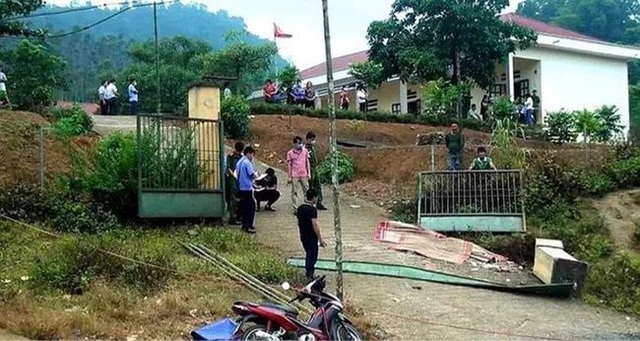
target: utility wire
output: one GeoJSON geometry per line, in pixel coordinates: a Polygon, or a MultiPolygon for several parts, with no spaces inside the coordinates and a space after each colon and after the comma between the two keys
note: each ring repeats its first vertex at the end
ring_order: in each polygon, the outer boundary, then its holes
{"type": "Polygon", "coordinates": [[[10,21],[15,20],[27,19],[31,18],[56,15],[71,13],[90,10],[102,7],[113,6],[124,6],[132,4],[136,4],[141,1],[122,1],[124,2],[112,3],[105,3],[97,5],[88,6],[68,9],[54,12],[47,12],[28,15],[22,16],[17,16],[6,19],[10,21]]]}
{"type": "Polygon", "coordinates": [[[46,39],[49,39],[65,37],[71,35],[83,32],[114,18],[115,17],[122,14],[127,11],[133,8],[145,7],[152,6],[159,4],[167,4],[174,3],[180,0],[170,0],[172,1],[157,2],[151,3],[147,3],[135,5],[123,8],[123,9],[107,17],[89,25],[79,29],[72,31],[60,34],[43,37],[46,39]]]}

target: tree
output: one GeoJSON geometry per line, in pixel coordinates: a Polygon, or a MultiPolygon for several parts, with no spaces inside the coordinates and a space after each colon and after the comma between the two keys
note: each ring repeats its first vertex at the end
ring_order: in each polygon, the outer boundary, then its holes
{"type": "Polygon", "coordinates": [[[35,44],[25,39],[20,42],[13,50],[5,51],[0,52],[0,60],[5,60],[7,72],[11,78],[8,85],[12,103],[17,105],[20,109],[27,110],[42,111],[46,106],[50,105],[53,99],[53,94],[56,89],[62,89],[67,85],[63,75],[65,63],[63,59],[54,55],[44,46],[39,44],[35,44]]]}
{"type": "Polygon", "coordinates": [[[585,34],[605,41],[626,44],[635,44],[640,42],[640,5],[637,0],[526,0],[518,5],[518,13],[526,16],[585,34]]]}
{"type": "Polygon", "coordinates": [[[366,62],[356,63],[351,66],[351,70],[348,72],[365,88],[377,88],[388,79],[384,76],[384,67],[380,64],[369,61],[366,62]]]}
{"type": "Polygon", "coordinates": [[[237,77],[237,93],[247,95],[252,91],[255,86],[264,82],[264,78],[271,67],[273,58],[277,55],[277,46],[272,42],[265,43],[257,45],[252,45],[242,40],[243,33],[232,32],[227,38],[229,45],[225,48],[215,53],[211,53],[203,56],[200,60],[203,72],[211,75],[237,77]]]}
{"type": "Polygon", "coordinates": [[[0,36],[30,36],[37,35],[41,36],[45,34],[43,30],[34,30],[29,28],[24,22],[15,20],[9,20],[13,17],[26,15],[43,6],[44,2],[43,0],[23,0],[19,1],[13,0],[0,0],[0,36]]]}
{"type": "Polygon", "coordinates": [[[513,23],[500,21],[499,13],[508,5],[509,0],[490,0],[478,1],[456,0],[396,0],[392,6],[390,19],[372,22],[368,29],[368,38],[370,46],[370,60],[374,63],[381,65],[385,79],[399,75],[403,80],[420,83],[439,78],[450,78],[453,85],[463,81],[473,81],[485,89],[495,81],[495,64],[504,61],[509,53],[532,46],[536,40],[536,34],[531,30],[520,27],[513,23]]]}
{"type": "Polygon", "coordinates": [[[291,64],[283,69],[278,76],[278,79],[283,87],[289,88],[293,87],[300,76],[299,71],[295,65],[291,64]]]}

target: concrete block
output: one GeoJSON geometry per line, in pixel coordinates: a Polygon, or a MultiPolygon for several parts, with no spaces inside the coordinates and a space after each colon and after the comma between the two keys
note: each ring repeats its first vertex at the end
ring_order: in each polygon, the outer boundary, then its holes
{"type": "Polygon", "coordinates": [[[587,274],[588,264],[578,260],[563,250],[555,247],[540,246],[536,247],[533,271],[534,275],[540,279],[544,284],[561,283],[574,283],[576,286],[576,291],[579,292],[583,285],[587,274]]]}
{"type": "Polygon", "coordinates": [[[557,240],[540,238],[536,238],[536,242],[535,246],[536,248],[541,247],[551,247],[555,248],[564,249],[562,240],[557,240]]]}

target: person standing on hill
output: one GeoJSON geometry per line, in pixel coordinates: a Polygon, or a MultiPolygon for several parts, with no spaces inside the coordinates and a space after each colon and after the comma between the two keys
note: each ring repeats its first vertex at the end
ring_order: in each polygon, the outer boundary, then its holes
{"type": "Polygon", "coordinates": [[[319,225],[317,220],[318,216],[318,213],[315,206],[317,193],[312,188],[305,192],[305,201],[297,210],[296,215],[298,222],[301,243],[305,252],[305,274],[308,280],[314,279],[315,265],[318,259],[319,247],[325,247],[326,243],[322,237],[319,225]]]}
{"type": "Polygon", "coordinates": [[[445,143],[448,149],[448,168],[453,171],[461,169],[462,159],[462,153],[464,149],[464,135],[460,132],[458,122],[451,122],[451,128],[450,133],[447,134],[445,138],[445,143]]]}
{"type": "Polygon", "coordinates": [[[298,207],[298,193],[301,193],[302,197],[309,188],[309,179],[311,178],[310,161],[309,151],[306,149],[300,136],[296,136],[293,140],[294,147],[288,151],[287,156],[288,178],[288,183],[291,184],[291,197],[293,212],[295,213],[298,207]]]}
{"type": "Polygon", "coordinates": [[[105,95],[105,99],[107,103],[107,115],[116,115],[116,108],[117,104],[118,90],[116,86],[116,81],[115,79],[111,79],[106,87],[105,95]]]}
{"type": "Polygon", "coordinates": [[[6,75],[0,67],[0,106],[8,105],[10,104],[7,92],[7,87],[6,85],[7,81],[7,77],[6,75]]]}
{"type": "Polygon", "coordinates": [[[314,190],[317,194],[316,207],[319,210],[324,210],[328,209],[323,205],[322,185],[318,176],[318,162],[316,144],[316,136],[314,132],[311,131],[306,134],[306,147],[309,152],[309,160],[311,176],[310,183],[310,188],[314,190]]]}
{"type": "Polygon", "coordinates": [[[105,96],[106,94],[106,87],[108,83],[105,79],[101,84],[98,90],[99,100],[100,114],[102,115],[106,115],[107,113],[107,104],[105,96]]]}
{"type": "Polygon", "coordinates": [[[130,83],[128,87],[128,94],[130,106],[130,114],[133,115],[137,115],[138,111],[138,96],[137,83],[135,79],[136,78],[131,78],[130,83]]]}
{"type": "Polygon", "coordinates": [[[232,153],[227,155],[226,162],[226,172],[225,176],[226,196],[227,203],[229,214],[229,225],[240,225],[241,218],[239,214],[239,187],[237,177],[235,173],[238,163],[242,157],[245,146],[243,142],[239,141],[235,143],[234,150],[232,153]]]}

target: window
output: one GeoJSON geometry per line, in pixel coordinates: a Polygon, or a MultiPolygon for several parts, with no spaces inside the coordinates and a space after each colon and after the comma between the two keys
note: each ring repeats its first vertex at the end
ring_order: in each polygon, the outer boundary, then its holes
{"type": "Polygon", "coordinates": [[[497,85],[493,85],[490,91],[490,95],[495,98],[495,97],[499,97],[505,95],[506,93],[506,85],[504,84],[495,84],[497,85]]]}
{"type": "Polygon", "coordinates": [[[409,102],[408,105],[408,113],[416,115],[419,115],[421,112],[421,100],[414,100],[416,101],[409,102]]]}
{"type": "Polygon", "coordinates": [[[529,94],[530,89],[529,84],[529,80],[523,80],[516,82],[514,85],[515,90],[514,93],[517,99],[518,98],[523,98],[528,94],[529,94]]]}
{"type": "Polygon", "coordinates": [[[394,103],[393,105],[392,103],[391,109],[392,113],[397,114],[401,112],[401,107],[400,103],[394,103]]]}
{"type": "Polygon", "coordinates": [[[367,111],[371,112],[372,111],[377,111],[378,102],[377,99],[369,99],[367,102],[367,111]]]}

